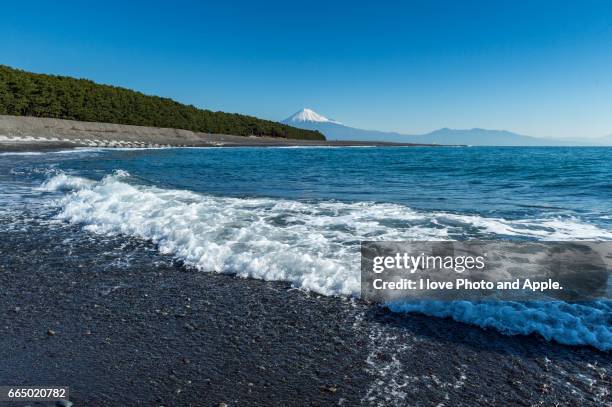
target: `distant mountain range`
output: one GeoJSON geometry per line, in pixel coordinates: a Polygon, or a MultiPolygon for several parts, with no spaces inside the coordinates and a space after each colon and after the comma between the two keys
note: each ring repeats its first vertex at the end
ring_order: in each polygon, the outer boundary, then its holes
{"type": "Polygon", "coordinates": [[[409,135],[392,132],[359,129],[347,126],[342,123],[328,118],[308,108],[304,108],[281,122],[294,127],[311,130],[317,130],[324,134],[328,140],[380,141],[412,143],[468,145],[481,146],[577,146],[612,145],[612,135],[598,139],[560,139],[540,138],[517,134],[512,132],[501,130],[492,130],[477,128],[463,130],[444,128],[421,135],[409,135]]]}

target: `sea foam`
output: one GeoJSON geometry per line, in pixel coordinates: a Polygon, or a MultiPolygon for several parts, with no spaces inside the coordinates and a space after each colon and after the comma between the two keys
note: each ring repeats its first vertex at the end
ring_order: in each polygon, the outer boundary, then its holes
{"type": "MultiPolygon", "coordinates": [[[[510,220],[441,212],[422,212],[397,204],[365,202],[348,203],[333,201],[306,202],[267,198],[238,198],[220,197],[179,190],[132,184],[127,172],[119,171],[98,181],[62,174],[55,175],[42,185],[41,190],[65,193],[57,202],[60,208],[58,217],[69,222],[83,225],[88,231],[106,234],[121,234],[153,241],[160,250],[202,271],[238,274],[243,277],[290,282],[293,286],[325,295],[345,295],[358,297],[360,293],[359,245],[361,240],[436,240],[470,238],[465,230],[476,230],[489,238],[516,236],[547,240],[612,239],[612,233],[576,219],[546,219],[510,220]]],[[[612,349],[612,334],[610,330],[610,304],[603,302],[586,305],[559,303],[477,303],[463,302],[444,303],[430,302],[388,305],[395,312],[417,312],[440,317],[451,317],[458,321],[494,328],[507,335],[538,333],[547,339],[574,345],[591,345],[603,350],[612,349]]]]}

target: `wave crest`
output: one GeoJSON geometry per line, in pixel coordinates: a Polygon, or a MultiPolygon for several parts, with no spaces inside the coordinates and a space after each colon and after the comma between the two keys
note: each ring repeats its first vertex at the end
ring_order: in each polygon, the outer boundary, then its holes
{"type": "MultiPolygon", "coordinates": [[[[287,281],[296,287],[326,295],[347,295],[359,297],[360,291],[359,245],[361,240],[435,240],[468,238],[477,233],[479,238],[498,238],[508,236],[555,240],[612,239],[612,233],[575,219],[534,219],[514,221],[440,212],[420,212],[401,205],[369,202],[346,203],[333,201],[305,202],[265,198],[233,198],[205,195],[183,190],[164,189],[127,183],[129,174],[119,171],[98,181],[62,174],[56,175],[43,184],[42,190],[68,192],[59,200],[60,210],[58,217],[72,223],[83,224],[87,230],[97,233],[129,235],[154,242],[161,252],[169,254],[200,270],[226,273],[266,280],[287,281]]],[[[466,302],[442,303],[424,302],[417,304],[393,304],[389,308],[397,312],[418,312],[494,328],[506,334],[528,334],[536,332],[547,338],[568,344],[587,344],[603,349],[612,348],[612,337],[608,324],[610,310],[596,307],[574,308],[567,303],[538,305],[501,303],[484,305],[466,302]]]]}

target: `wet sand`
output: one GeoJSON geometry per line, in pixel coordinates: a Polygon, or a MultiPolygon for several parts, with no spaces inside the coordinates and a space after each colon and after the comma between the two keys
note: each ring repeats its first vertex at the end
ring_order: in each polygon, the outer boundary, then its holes
{"type": "Polygon", "coordinates": [[[151,243],[122,237],[105,237],[84,232],[78,227],[38,219],[27,211],[0,219],[0,383],[8,385],[61,385],[70,387],[70,399],[78,406],[133,406],[142,405],[187,406],[237,406],[418,405],[422,406],[521,405],[610,405],[612,355],[587,347],[571,347],[548,342],[537,336],[512,337],[449,320],[417,315],[402,315],[355,300],[337,297],[324,297],[294,290],[286,284],[198,272],[159,254],[151,243]]]}

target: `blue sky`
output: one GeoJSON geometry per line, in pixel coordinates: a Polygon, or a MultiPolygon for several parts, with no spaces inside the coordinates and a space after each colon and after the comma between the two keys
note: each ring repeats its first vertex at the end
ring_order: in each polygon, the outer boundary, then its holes
{"type": "Polygon", "coordinates": [[[612,1],[381,1],[368,3],[337,1],[220,1],[124,2],[12,2],[4,4],[0,29],[0,63],[32,71],[82,77],[168,97],[204,108],[249,114],[279,121],[305,106],[355,127],[405,132],[411,134],[426,132],[442,127],[504,129],[535,136],[588,137],[612,134],[612,1]]]}

